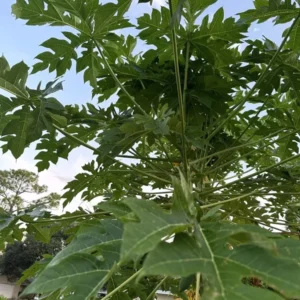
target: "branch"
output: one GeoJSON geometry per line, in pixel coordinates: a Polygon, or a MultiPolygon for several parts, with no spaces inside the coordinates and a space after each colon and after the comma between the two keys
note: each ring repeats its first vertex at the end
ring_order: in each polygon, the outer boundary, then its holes
{"type": "MultiPolygon", "coordinates": [[[[271,141],[268,143],[241,155],[238,157],[221,165],[215,167],[205,172],[207,173],[204,174],[208,174],[218,170],[219,169],[225,167],[225,166],[233,163],[236,161],[240,160],[240,159],[258,151],[258,150],[262,149],[279,141],[291,135],[300,131],[299,129],[297,129],[275,140],[271,141]]],[[[266,137],[261,140],[268,138],[266,137]]]]}
{"type": "Polygon", "coordinates": [[[102,300],[106,300],[113,296],[113,295],[124,287],[131,281],[134,279],[141,273],[142,269],[140,269],[140,270],[136,272],[130,277],[121,284],[116,288],[108,294],[103,298],[102,299],[102,300]]]}
{"type": "Polygon", "coordinates": [[[139,104],[135,101],[134,97],[131,96],[127,90],[119,80],[118,78],[109,64],[105,56],[104,55],[102,50],[101,47],[103,48],[103,46],[100,47],[99,42],[95,40],[96,39],[92,37],[92,39],[95,44],[98,51],[100,55],[103,60],[105,66],[110,74],[113,78],[116,83],[119,87],[125,94],[128,98],[140,111],[143,115],[148,116],[148,115],[139,104]]]}
{"type": "MultiPolygon", "coordinates": [[[[65,131],[56,125],[54,123],[53,126],[55,128],[61,133],[67,137],[80,145],[81,145],[95,152],[96,153],[100,154],[99,150],[90,145],[86,143],[80,139],[65,131]]],[[[106,157],[134,171],[157,180],[170,184],[171,184],[171,181],[166,180],[157,176],[148,173],[126,164],[108,155],[106,155],[106,157]]]]}
{"type": "MultiPolygon", "coordinates": [[[[275,136],[279,133],[283,131],[283,129],[280,129],[275,132],[268,135],[257,141],[254,141],[244,144],[230,148],[225,149],[214,153],[209,155],[195,160],[190,163],[191,164],[195,164],[204,160],[206,160],[215,156],[218,156],[227,152],[232,152],[239,149],[250,146],[250,145],[257,144],[265,140],[268,138],[275,136]]],[[[300,129],[298,129],[294,131],[283,137],[281,138],[283,138],[289,135],[297,132],[300,131],[300,129]]]]}
{"type": "Polygon", "coordinates": [[[161,285],[166,281],[167,277],[164,277],[157,285],[149,295],[146,299],[147,300],[152,300],[156,292],[161,285]]]}
{"type": "Polygon", "coordinates": [[[283,164],[293,160],[300,157],[300,154],[297,154],[297,155],[290,157],[279,162],[275,164],[268,167],[262,169],[252,174],[250,174],[246,176],[235,181],[230,182],[224,185],[207,191],[202,193],[199,191],[201,195],[206,195],[214,191],[220,190],[229,186],[245,180],[249,178],[253,177],[270,170],[283,164]]]}
{"type": "Polygon", "coordinates": [[[236,201],[247,197],[255,194],[256,192],[257,191],[252,191],[252,192],[245,194],[241,196],[236,197],[229,199],[212,203],[206,205],[200,206],[200,209],[204,209],[220,205],[234,201],[236,201]]]}

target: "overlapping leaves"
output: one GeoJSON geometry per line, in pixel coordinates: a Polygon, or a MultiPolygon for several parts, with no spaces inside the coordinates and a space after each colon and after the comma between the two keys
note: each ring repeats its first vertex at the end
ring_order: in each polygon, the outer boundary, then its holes
{"type": "MultiPolygon", "coordinates": [[[[132,1],[117,1],[100,4],[95,0],[17,0],[12,12],[30,25],[70,26],[78,33],[64,32],[65,39],[50,38],[41,45],[49,50],[37,56],[38,61],[33,70],[37,72],[47,69],[61,76],[69,69],[74,60],[78,72],[84,71],[84,81],[90,83],[99,102],[114,99],[112,106],[101,108],[88,104],[81,107],[74,105],[65,107],[48,95],[62,88],[56,80],[42,88],[31,89],[26,86],[28,67],[22,62],[11,68],[3,57],[0,61],[0,87],[14,96],[10,98],[0,96],[0,129],[4,152],[9,150],[18,158],[32,142],[37,141],[37,157],[39,170],[47,169],[80,145],[88,147],[97,157],[90,163],[67,185],[65,194],[66,204],[80,194],[83,200],[92,200],[101,195],[107,201],[95,207],[96,213],[68,216],[81,228],[72,242],[46,266],[26,292],[46,295],[50,299],[88,299],[94,296],[106,282],[110,293],[119,288],[114,298],[139,297],[144,300],[162,280],[161,276],[175,277],[177,287],[180,279],[201,272],[203,289],[201,299],[279,299],[299,297],[300,291],[297,282],[299,271],[296,240],[280,239],[257,226],[229,225],[225,223],[255,223],[272,227],[299,199],[298,145],[299,141],[299,62],[298,47],[299,23],[295,26],[282,50],[270,40],[258,41],[247,40],[245,49],[241,52],[237,45],[243,42],[249,26],[254,21],[261,22],[277,16],[275,23],[286,23],[298,17],[299,9],[295,1],[254,1],[255,9],[240,14],[241,19],[225,18],[222,7],[210,18],[200,16],[216,0],[194,1],[172,1],[173,11],[172,17],[168,8],[155,9],[137,19],[138,39],[126,35],[122,29],[132,26],[124,16],[132,1]],[[142,265],[141,274],[148,277],[137,284],[130,282],[134,275],[133,261],[135,267],[142,265]],[[246,283],[254,277],[262,283],[260,288],[252,288],[246,283]],[[140,55],[136,52],[141,42],[151,46],[140,55]],[[258,79],[261,83],[249,97],[247,91],[258,79]],[[188,166],[183,167],[183,155],[186,150],[188,166]],[[178,98],[184,105],[182,118],[178,98]],[[265,197],[266,205],[260,205],[260,197],[265,197]],[[122,285],[120,278],[129,283],[127,287],[122,285]],[[100,221],[95,217],[102,215],[106,220],[100,221]],[[185,128],[184,137],[180,129],[183,123],[185,128]],[[121,260],[118,269],[113,266],[121,260]],[[212,219],[215,223],[202,223],[212,219]],[[171,39],[177,51],[171,47],[171,39]]],[[[42,239],[48,239],[48,228],[38,225],[38,220],[23,216],[22,222],[37,222],[27,227],[28,231],[38,231],[42,239]]],[[[297,235],[297,222],[283,236],[297,235]]],[[[22,238],[23,231],[16,227],[13,238],[22,238]]],[[[59,217],[47,220],[45,215],[41,222],[59,222],[59,217]]],[[[3,225],[10,224],[10,218],[4,216],[3,225]]],[[[180,292],[167,285],[176,295],[180,292]]]]}
{"type": "MultiPolygon", "coordinates": [[[[257,297],[264,299],[285,299],[285,297],[296,297],[300,294],[297,278],[299,276],[300,268],[291,259],[278,255],[276,241],[272,241],[262,240],[262,244],[244,244],[231,247],[230,238],[234,240],[234,236],[241,236],[253,233],[263,234],[263,231],[257,232],[255,228],[248,228],[231,225],[220,226],[218,229],[215,224],[207,223],[201,228],[197,229],[200,241],[187,234],[183,233],[176,235],[174,241],[171,243],[162,242],[157,248],[150,253],[145,261],[143,275],[152,275],[163,274],[169,276],[186,276],[201,272],[202,276],[207,279],[212,290],[207,290],[203,295],[203,299],[257,299],[257,297]],[[243,278],[250,278],[255,277],[263,281],[267,286],[271,286],[273,290],[278,292],[280,295],[263,289],[251,288],[243,283],[243,278]],[[285,280],[291,274],[293,274],[291,280],[285,280]],[[271,245],[270,249],[265,247],[269,242],[271,245]]],[[[279,240],[280,244],[284,244],[283,240],[279,240]]]]}

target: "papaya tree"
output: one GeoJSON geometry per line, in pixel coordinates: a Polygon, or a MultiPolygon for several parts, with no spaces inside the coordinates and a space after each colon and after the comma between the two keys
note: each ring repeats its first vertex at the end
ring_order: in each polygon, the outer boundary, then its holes
{"type": "Polygon", "coordinates": [[[40,232],[40,236],[53,234],[47,230],[49,224],[58,229],[68,227],[68,245],[37,273],[35,279],[23,294],[41,294],[46,299],[93,299],[104,286],[108,294],[102,299],[154,299],[157,289],[171,291],[176,297],[185,297],[184,291],[193,289],[196,299],[252,299],[300,299],[300,278],[298,226],[284,215],[299,205],[300,155],[299,149],[300,113],[300,13],[299,0],[254,0],[253,8],[226,19],[221,7],[210,17],[205,11],[218,0],[171,0],[159,9],[155,8],[133,20],[125,16],[131,5],[138,5],[141,9],[153,2],[149,0],[136,1],[60,0],[16,0],[11,10],[17,19],[25,20],[28,26],[63,26],[63,38],[49,37],[42,45],[44,51],[36,56],[37,61],[31,68],[23,62],[11,66],[3,56],[0,61],[0,87],[8,93],[0,97],[0,129],[3,152],[9,151],[18,159],[26,148],[35,143],[37,166],[40,172],[66,158],[77,147],[89,148],[96,158],[82,167],[82,172],[66,185],[63,197],[65,206],[78,194],[86,201],[101,197],[93,212],[79,211],[58,216],[43,212],[1,216],[1,239],[3,243],[19,237],[21,223],[22,234],[40,232]],[[83,76],[83,81],[91,86],[93,101],[81,105],[63,105],[54,94],[62,88],[61,78],[73,65],[83,76]],[[280,23],[286,25],[279,45],[266,38],[258,40],[248,36],[250,26],[256,22],[273,22],[274,31],[280,23]],[[28,86],[27,76],[46,70],[54,73],[52,82],[28,86]]]}

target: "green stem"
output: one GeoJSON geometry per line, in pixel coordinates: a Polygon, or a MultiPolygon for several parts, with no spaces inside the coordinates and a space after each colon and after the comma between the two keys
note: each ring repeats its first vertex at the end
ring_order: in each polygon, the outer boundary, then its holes
{"type": "Polygon", "coordinates": [[[139,110],[143,115],[148,116],[148,115],[139,104],[135,101],[134,97],[131,96],[127,90],[119,80],[107,60],[101,48],[102,47],[103,49],[102,45],[100,46],[98,41],[95,40],[95,38],[92,38],[92,39],[95,44],[98,51],[100,55],[103,60],[105,66],[110,74],[113,78],[116,83],[119,87],[130,100],[139,110]]]}
{"type": "Polygon", "coordinates": [[[72,220],[80,218],[83,218],[97,216],[105,215],[109,216],[110,214],[111,213],[103,212],[97,212],[99,213],[94,213],[78,215],[69,217],[54,219],[39,220],[35,221],[30,221],[22,219],[22,217],[20,217],[20,220],[26,223],[34,224],[37,223],[45,223],[60,222],[72,220]]]}
{"type": "MultiPolygon", "coordinates": [[[[122,165],[136,172],[152,178],[156,180],[170,184],[171,184],[171,181],[166,180],[162,178],[149,173],[143,171],[131,166],[124,163],[108,155],[106,155],[106,157],[121,165],[122,165]]],[[[56,125],[54,123],[53,126],[54,127],[61,133],[67,137],[80,145],[81,145],[95,152],[96,153],[100,153],[99,150],[90,145],[86,143],[80,139],[65,131],[56,125]]]]}
{"type": "Polygon", "coordinates": [[[207,191],[202,193],[202,195],[205,195],[211,193],[211,192],[226,188],[227,187],[243,181],[249,178],[253,177],[277,167],[283,164],[293,160],[300,157],[300,154],[293,156],[283,160],[271,166],[261,169],[261,170],[249,175],[239,179],[235,181],[230,182],[224,185],[207,191]]]}
{"type": "Polygon", "coordinates": [[[234,201],[236,201],[247,197],[251,195],[254,195],[256,191],[252,191],[251,193],[244,194],[244,195],[232,198],[226,200],[220,201],[213,203],[212,203],[205,205],[200,206],[200,209],[204,209],[220,205],[234,201]]]}
{"type": "MultiPolygon", "coordinates": [[[[169,176],[169,172],[166,170],[162,168],[158,165],[155,164],[150,160],[146,158],[144,158],[144,161],[147,163],[151,166],[152,166],[153,169],[156,169],[161,172],[168,176],[169,176]]],[[[129,152],[134,154],[138,156],[139,158],[139,156],[142,157],[136,150],[132,149],[132,153],[131,151],[129,152]]]]}
{"type": "MultiPolygon", "coordinates": [[[[258,196],[263,195],[261,196],[266,195],[275,196],[288,195],[300,195],[300,192],[294,192],[296,193],[291,192],[283,193],[277,193],[261,192],[257,192],[253,194],[258,196]]],[[[213,194],[210,196],[217,197],[215,196],[219,197],[223,197],[234,196],[239,197],[237,196],[241,196],[244,194],[225,194],[221,193],[223,194],[213,194]]]]}
{"type": "Polygon", "coordinates": [[[140,270],[136,272],[130,277],[121,284],[116,288],[108,294],[103,298],[102,299],[102,300],[106,300],[113,296],[113,295],[119,291],[124,287],[131,281],[134,279],[141,273],[142,269],[140,269],[140,270]]]}
{"type": "Polygon", "coordinates": [[[167,277],[164,277],[157,285],[149,295],[146,299],[147,300],[152,300],[156,292],[161,285],[166,281],[167,277]]]}
{"type": "MultiPolygon", "coordinates": [[[[257,141],[254,141],[244,144],[230,148],[225,149],[214,153],[204,157],[202,157],[191,162],[189,163],[191,164],[195,164],[200,162],[204,160],[206,160],[215,156],[218,156],[227,152],[232,152],[239,149],[250,146],[250,145],[257,144],[267,139],[268,138],[275,136],[279,133],[283,131],[283,129],[280,129],[273,133],[268,135],[261,139],[257,141]]],[[[299,129],[289,133],[290,134],[294,133],[298,131],[299,131],[299,129]]],[[[285,135],[284,137],[286,137],[285,135]]]]}
{"type": "MultiPolygon", "coordinates": [[[[297,129],[292,132],[285,135],[275,140],[271,141],[268,143],[250,151],[236,158],[221,165],[215,167],[205,172],[207,173],[204,174],[209,174],[218,170],[222,168],[239,160],[241,160],[241,158],[246,157],[252,154],[253,153],[257,152],[257,151],[275,143],[297,132],[299,132],[299,129],[297,129]]],[[[264,139],[266,139],[265,137],[264,139]]]]}
{"type": "Polygon", "coordinates": [[[200,283],[201,273],[197,273],[196,278],[196,299],[194,300],[200,300],[200,283]]]}
{"type": "Polygon", "coordinates": [[[183,99],[183,103],[184,109],[185,115],[186,113],[186,98],[187,92],[188,74],[189,65],[190,53],[190,42],[187,42],[186,51],[185,64],[184,81],[183,99]]]}
{"type": "MultiPolygon", "coordinates": [[[[175,25],[174,25],[171,31],[172,39],[172,45],[174,56],[175,75],[176,79],[177,90],[179,106],[181,122],[181,129],[182,151],[182,155],[184,167],[185,175],[187,179],[188,177],[188,163],[186,147],[185,134],[185,128],[186,124],[185,119],[185,115],[184,100],[182,92],[181,83],[179,64],[179,61],[177,45],[177,38],[176,34],[175,25]]],[[[170,0],[169,3],[171,18],[172,20],[173,15],[172,0],[170,0]]],[[[185,76],[185,78],[187,74],[186,72],[185,76]]]]}
{"type": "Polygon", "coordinates": [[[256,90],[264,80],[266,75],[273,64],[276,60],[288,39],[291,33],[298,21],[300,17],[300,13],[292,24],[283,40],[275,53],[267,66],[260,76],[259,78],[246,96],[238,105],[236,109],[231,112],[226,119],[221,122],[220,123],[218,127],[212,132],[208,138],[209,140],[217,134],[224,126],[227,122],[231,119],[241,110],[243,106],[252,96],[256,90]]]}

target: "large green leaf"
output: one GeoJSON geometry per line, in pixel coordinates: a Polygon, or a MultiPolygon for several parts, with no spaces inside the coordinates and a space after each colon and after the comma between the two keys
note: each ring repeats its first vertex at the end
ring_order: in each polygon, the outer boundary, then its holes
{"type": "Polygon", "coordinates": [[[105,220],[103,221],[93,221],[83,224],[76,236],[69,245],[60,252],[45,268],[37,277],[34,281],[24,292],[24,294],[40,293],[45,294],[53,292],[59,289],[63,290],[65,295],[65,299],[87,300],[96,295],[99,290],[106,282],[110,276],[114,264],[119,261],[119,254],[121,242],[122,230],[122,226],[118,221],[112,220],[105,220]],[[99,259],[90,253],[98,252],[99,259]]]}
{"type": "Polygon", "coordinates": [[[131,222],[125,223],[121,255],[123,259],[133,259],[135,260],[149,251],[153,249],[160,242],[162,238],[166,237],[174,233],[186,229],[189,225],[187,218],[184,212],[176,212],[168,213],[162,210],[157,204],[138,199],[127,199],[123,202],[137,215],[141,222],[131,222]]]}
{"type": "Polygon", "coordinates": [[[23,153],[25,148],[28,144],[27,140],[30,128],[34,123],[34,119],[31,112],[28,107],[25,107],[21,110],[15,112],[15,116],[19,118],[14,119],[8,123],[1,133],[4,135],[9,135],[9,139],[7,143],[7,148],[11,151],[15,158],[19,158],[23,153]]]}
{"type": "Polygon", "coordinates": [[[16,96],[18,96],[22,98],[27,98],[28,94],[26,90],[26,82],[27,80],[29,67],[23,62],[21,62],[15,65],[11,68],[10,67],[4,56],[0,57],[0,88],[5,90],[10,93],[16,96]]]}
{"type": "Polygon", "coordinates": [[[263,22],[271,18],[277,17],[275,20],[276,23],[288,22],[294,18],[299,14],[300,10],[297,6],[296,1],[286,0],[281,1],[275,0],[254,0],[255,9],[251,9],[239,14],[241,18],[239,22],[252,22],[258,20],[259,22],[263,22]]]}
{"type": "MultiPolygon", "coordinates": [[[[14,15],[18,18],[26,20],[28,25],[41,25],[48,24],[54,26],[64,26],[66,25],[74,28],[86,34],[90,34],[91,29],[89,24],[84,20],[82,22],[78,22],[78,17],[77,12],[82,6],[83,10],[86,6],[81,4],[86,1],[78,0],[63,0],[58,2],[49,0],[31,0],[27,1],[23,0],[17,0],[15,4],[12,7],[12,11],[14,15]],[[74,9],[71,14],[65,14],[65,5],[71,5],[74,9]]],[[[91,14],[92,10],[87,13],[91,14]]]]}
{"type": "Polygon", "coordinates": [[[116,4],[111,2],[99,6],[97,12],[95,16],[95,29],[92,35],[97,39],[105,39],[109,38],[108,32],[131,26],[132,26],[124,17],[124,15],[130,7],[132,0],[119,0],[116,4]]]}
{"type": "Polygon", "coordinates": [[[0,132],[1,134],[3,129],[9,121],[13,118],[13,115],[6,115],[8,114],[21,105],[22,105],[22,102],[17,100],[18,99],[11,100],[8,98],[1,95],[0,96],[0,132]]]}
{"type": "MultiPolygon", "coordinates": [[[[276,244],[270,241],[273,246],[265,248],[266,240],[260,244],[248,243],[232,247],[230,236],[231,234],[237,237],[250,233],[246,228],[231,225],[232,233],[227,225],[223,231],[221,226],[219,231],[215,232],[216,227],[212,224],[208,224],[203,228],[199,228],[198,234],[200,238],[196,238],[184,233],[177,234],[173,243],[162,242],[147,257],[144,264],[142,276],[147,274],[151,275],[162,274],[169,276],[186,276],[200,272],[207,279],[213,290],[207,291],[202,295],[203,299],[247,299],[251,300],[260,299],[281,299],[297,297],[300,295],[300,288],[298,282],[300,271],[300,267],[291,260],[279,255],[276,249],[276,244]],[[267,285],[272,287],[279,294],[271,293],[266,289],[251,288],[242,283],[243,279],[257,277],[267,285]]],[[[255,225],[252,229],[256,230],[255,225]]]]}
{"type": "Polygon", "coordinates": [[[68,41],[55,38],[51,38],[40,45],[47,48],[53,51],[53,53],[49,51],[41,53],[35,58],[38,59],[42,62],[36,63],[33,67],[32,73],[37,73],[35,72],[41,71],[49,67],[49,72],[56,71],[58,77],[59,76],[63,75],[66,71],[70,69],[72,64],[72,59],[76,59],[77,55],[75,50],[72,44],[67,42],[68,41]]]}

